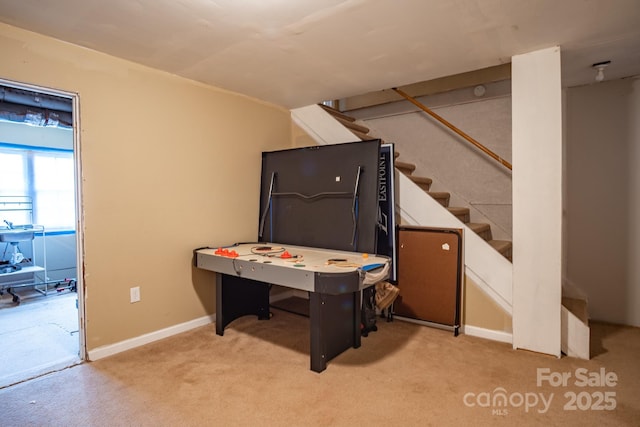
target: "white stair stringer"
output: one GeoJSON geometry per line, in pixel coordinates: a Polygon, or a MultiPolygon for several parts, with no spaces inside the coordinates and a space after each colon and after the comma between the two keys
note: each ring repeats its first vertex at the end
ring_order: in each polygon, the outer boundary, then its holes
{"type": "Polygon", "coordinates": [[[332,116],[321,107],[316,104],[291,110],[291,116],[293,121],[320,145],[344,143],[358,141],[362,140],[341,124],[332,116]]]}
{"type": "MultiPolygon", "coordinates": [[[[464,230],[463,249],[465,272],[480,288],[508,314],[512,316],[512,263],[494,249],[485,241],[403,174],[396,171],[396,208],[403,221],[411,225],[434,227],[459,228],[464,230]]],[[[312,105],[291,110],[292,120],[320,145],[350,142],[361,140],[318,105],[312,105]]]]}

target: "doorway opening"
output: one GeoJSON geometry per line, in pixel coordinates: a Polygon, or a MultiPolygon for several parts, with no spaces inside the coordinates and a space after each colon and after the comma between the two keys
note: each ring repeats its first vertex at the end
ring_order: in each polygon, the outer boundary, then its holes
{"type": "Polygon", "coordinates": [[[0,325],[0,341],[4,350],[0,353],[0,388],[14,384],[80,363],[86,358],[84,326],[84,304],[81,271],[78,266],[82,265],[80,208],[81,204],[78,105],[77,94],[0,79],[0,325]]]}

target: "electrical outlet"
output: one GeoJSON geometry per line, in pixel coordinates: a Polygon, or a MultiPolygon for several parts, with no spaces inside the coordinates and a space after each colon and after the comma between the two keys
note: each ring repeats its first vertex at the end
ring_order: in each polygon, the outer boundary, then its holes
{"type": "Polygon", "coordinates": [[[130,288],[130,302],[132,303],[139,302],[140,300],[140,287],[138,286],[136,287],[134,287],[130,288]]]}

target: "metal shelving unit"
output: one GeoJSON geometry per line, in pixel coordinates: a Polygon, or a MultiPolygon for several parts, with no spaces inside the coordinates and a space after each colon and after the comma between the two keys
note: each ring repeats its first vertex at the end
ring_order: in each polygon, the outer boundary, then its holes
{"type": "Polygon", "coordinates": [[[20,297],[15,293],[15,289],[29,286],[46,296],[48,292],[48,283],[46,263],[46,235],[44,226],[33,224],[33,202],[31,198],[26,196],[0,196],[0,238],[0,295],[6,292],[12,296],[15,303],[20,303],[20,297]],[[42,236],[42,244],[37,246],[35,240],[37,236],[42,236]],[[27,249],[31,251],[23,255],[22,251],[27,249]]]}

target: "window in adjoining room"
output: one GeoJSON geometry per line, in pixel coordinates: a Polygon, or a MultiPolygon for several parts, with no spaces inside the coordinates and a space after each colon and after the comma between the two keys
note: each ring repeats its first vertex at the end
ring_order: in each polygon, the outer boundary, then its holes
{"type": "Polygon", "coordinates": [[[26,224],[31,222],[44,226],[47,232],[71,230],[75,230],[75,214],[74,167],[73,150],[56,149],[0,143],[0,196],[27,196],[33,201],[33,218],[27,218],[25,212],[18,212],[8,220],[17,224],[26,224]]]}

